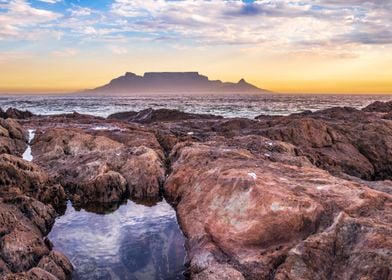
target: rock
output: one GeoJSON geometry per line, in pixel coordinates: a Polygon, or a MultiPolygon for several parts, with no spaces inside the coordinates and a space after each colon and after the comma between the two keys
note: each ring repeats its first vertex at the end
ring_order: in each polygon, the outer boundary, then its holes
{"type": "Polygon", "coordinates": [[[7,275],[4,279],[5,280],[59,280],[55,276],[48,272],[40,268],[33,268],[27,272],[7,275]]]}
{"type": "Polygon", "coordinates": [[[6,261],[11,270],[15,272],[20,272],[25,271],[37,265],[40,259],[45,255],[49,253],[49,250],[40,235],[34,233],[27,230],[21,229],[16,229],[1,239],[1,255],[5,262],[6,261]]]}
{"type": "Polygon", "coordinates": [[[132,121],[134,117],[138,114],[138,112],[132,111],[128,111],[124,112],[120,112],[112,114],[108,116],[108,119],[112,119],[124,121],[132,121]]]}
{"type": "Polygon", "coordinates": [[[0,109],[0,118],[6,119],[7,117],[7,115],[1,107],[0,109]]]}
{"type": "Polygon", "coordinates": [[[146,124],[155,122],[176,121],[191,119],[219,119],[223,117],[207,114],[201,114],[187,113],[176,110],[168,109],[156,109],[156,110],[149,108],[150,109],[143,110],[139,112],[123,112],[110,115],[108,118],[111,119],[125,120],[125,121],[141,123],[146,123],[146,124]]]}
{"type": "Polygon", "coordinates": [[[38,267],[50,273],[56,277],[60,280],[66,280],[71,278],[72,270],[73,272],[73,267],[69,260],[62,254],[59,252],[55,251],[51,251],[49,255],[46,256],[41,259],[38,265],[38,267]]]}
{"type": "MultiPolygon", "coordinates": [[[[54,222],[56,215],[54,209],[33,198],[25,196],[16,196],[9,198],[0,198],[0,273],[1,279],[33,279],[43,279],[50,274],[34,269],[40,264],[46,269],[51,272],[55,272],[57,277],[64,275],[69,275],[72,270],[66,257],[58,253],[51,252],[52,246],[45,236],[49,231],[54,222]],[[57,268],[49,264],[48,258],[52,259],[57,264],[57,268]]],[[[47,279],[58,279],[51,276],[47,279]]]]}
{"type": "Polygon", "coordinates": [[[368,112],[379,112],[388,113],[392,111],[392,101],[386,102],[376,101],[363,108],[363,111],[368,112]]]}
{"type": "Polygon", "coordinates": [[[34,161],[40,164],[54,177],[58,180],[72,196],[73,201],[79,204],[89,204],[97,202],[111,204],[122,200],[129,196],[140,199],[160,199],[160,187],[163,182],[165,173],[161,151],[153,133],[124,130],[101,130],[63,129],[56,128],[38,132],[32,146],[34,161]]]}
{"type": "Polygon", "coordinates": [[[390,279],[391,273],[391,265],[392,257],[390,253],[392,250],[392,242],[386,237],[392,235],[392,229],[384,224],[375,222],[365,218],[353,218],[343,212],[341,212],[336,218],[333,224],[325,231],[311,236],[294,247],[289,252],[285,261],[276,271],[274,279],[375,279],[390,279]]]}
{"type": "MultiPolygon", "coordinates": [[[[302,156],[295,160],[295,148],[258,136],[259,147],[253,148],[257,137],[236,137],[231,142],[219,137],[204,143],[180,143],[175,146],[170,157],[172,164],[172,172],[164,184],[165,196],[175,206],[181,227],[187,237],[187,245],[191,276],[196,279],[219,279],[220,275],[229,275],[235,279],[271,279],[276,271],[285,266],[290,255],[290,251],[303,241],[318,235],[323,236],[330,229],[340,212],[344,212],[351,218],[368,224],[368,234],[361,239],[379,239],[379,246],[385,246],[387,252],[391,252],[387,240],[390,235],[392,196],[372,190],[363,185],[338,178],[313,166],[302,156]],[[256,150],[270,152],[274,162],[256,150]],[[383,223],[388,230],[381,230],[383,223]],[[271,145],[278,147],[272,150],[271,145]]],[[[333,244],[328,245],[328,250],[315,242],[314,248],[320,255],[320,263],[339,265],[342,275],[352,275],[358,272],[357,277],[368,275],[367,271],[344,265],[346,260],[329,253],[333,248],[333,244]]],[[[381,261],[373,263],[371,271],[377,268],[385,272],[385,264],[391,257],[378,249],[373,249],[372,254],[381,261]]],[[[356,251],[349,241],[341,243],[347,255],[353,255],[356,251]]],[[[305,277],[312,274],[311,268],[304,268],[302,278],[297,275],[286,279],[316,279],[305,277]]]]}
{"type": "Polygon", "coordinates": [[[27,132],[22,128],[19,123],[12,119],[6,119],[0,118],[0,154],[6,153],[21,156],[27,146],[26,141],[27,132]]]}
{"type": "Polygon", "coordinates": [[[34,164],[12,155],[6,154],[0,155],[0,276],[5,276],[0,279],[36,279],[57,279],[51,274],[47,273],[35,268],[43,258],[50,254],[52,248],[49,241],[45,238],[54,223],[57,214],[54,208],[59,209],[61,205],[65,203],[66,198],[63,188],[59,185],[52,182],[48,176],[41,168],[34,164]]]}
{"type": "Polygon", "coordinates": [[[4,197],[14,197],[15,195],[24,194],[37,199],[46,204],[50,204],[57,209],[61,208],[65,204],[66,198],[65,192],[59,184],[55,184],[44,170],[35,164],[24,160],[18,157],[6,154],[2,154],[0,157],[0,194],[4,197]]]}
{"type": "Polygon", "coordinates": [[[15,108],[8,108],[6,112],[5,113],[8,118],[19,119],[25,119],[33,117],[35,115],[30,112],[26,110],[26,111],[19,110],[15,108]]]}
{"type": "MultiPolygon", "coordinates": [[[[55,215],[54,209],[32,198],[22,196],[18,196],[10,200],[3,200],[0,204],[0,263],[1,271],[0,275],[6,273],[15,272],[13,273],[25,272],[37,266],[45,256],[56,256],[67,265],[67,261],[64,256],[50,252],[51,248],[44,237],[54,223],[55,215]]],[[[13,275],[6,279],[25,279],[29,273],[13,275]]],[[[69,273],[66,266],[62,268],[65,274],[69,273]]]]}
{"type": "Polygon", "coordinates": [[[327,170],[335,174],[344,173],[367,180],[382,180],[392,178],[392,163],[390,155],[392,152],[392,122],[382,119],[379,115],[360,111],[350,108],[333,108],[326,110],[320,111],[304,116],[294,116],[274,118],[275,117],[259,117],[259,134],[275,140],[285,141],[298,146],[313,162],[317,166],[327,170]]]}

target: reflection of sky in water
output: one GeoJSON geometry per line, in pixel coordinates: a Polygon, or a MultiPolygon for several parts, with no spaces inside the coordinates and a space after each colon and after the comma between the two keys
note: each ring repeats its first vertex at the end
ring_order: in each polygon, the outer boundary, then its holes
{"type": "Polygon", "coordinates": [[[271,115],[296,113],[306,110],[315,110],[324,109],[336,106],[349,106],[357,108],[363,107],[376,100],[386,101],[391,99],[391,96],[337,95],[269,95],[249,96],[245,97],[231,95],[219,96],[190,96],[185,96],[101,96],[0,96],[0,107],[6,109],[9,107],[14,107],[25,110],[29,110],[37,114],[47,114],[70,113],[74,111],[81,113],[91,114],[105,117],[113,113],[123,111],[138,111],[149,108],[157,109],[159,108],[178,109],[186,112],[199,113],[206,113],[220,115],[227,117],[244,117],[253,118],[261,114],[267,114],[271,115]]]}
{"type": "Polygon", "coordinates": [[[75,279],[183,279],[185,251],[184,246],[184,238],[177,224],[175,212],[165,201],[151,207],[140,205],[128,200],[128,202],[112,213],[103,215],[87,212],[83,210],[77,212],[69,202],[65,215],[58,218],[49,236],[56,249],[67,255],[75,267],[75,279]]]}

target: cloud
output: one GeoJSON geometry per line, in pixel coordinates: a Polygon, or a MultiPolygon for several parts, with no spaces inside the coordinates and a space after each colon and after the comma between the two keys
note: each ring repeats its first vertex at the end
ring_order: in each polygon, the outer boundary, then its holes
{"type": "MultiPolygon", "coordinates": [[[[315,50],[337,45],[355,49],[361,46],[392,44],[392,18],[390,14],[392,7],[392,1],[369,0],[365,1],[353,0],[342,1],[332,0],[258,0],[246,3],[238,0],[224,1],[185,0],[179,1],[151,0],[114,0],[107,9],[97,9],[71,4],[60,13],[36,8],[24,0],[14,0],[0,3],[5,12],[0,12],[0,38],[14,38],[33,39],[37,37],[50,35],[80,42],[92,40],[99,40],[103,42],[124,42],[163,41],[174,46],[182,46],[201,47],[221,45],[230,46],[253,46],[271,50],[277,49],[308,53],[310,47],[315,50]]],[[[46,2],[59,2],[59,0],[40,0],[46,2]]]]}
{"type": "Polygon", "coordinates": [[[307,1],[291,0],[279,0],[273,1],[261,0],[250,3],[245,3],[241,1],[194,1],[190,0],[178,1],[126,0],[116,0],[111,7],[112,13],[127,19],[128,27],[139,31],[158,34],[162,37],[178,39],[185,38],[191,39],[204,44],[260,44],[273,43],[274,45],[298,47],[303,46],[302,42],[307,41],[318,42],[322,44],[328,44],[332,42],[367,44],[380,43],[387,44],[392,43],[392,37],[389,32],[379,32],[379,30],[387,30],[391,28],[391,21],[388,11],[392,10],[392,5],[383,1],[344,1],[322,0],[307,1]],[[366,33],[357,31],[367,29],[366,33]],[[346,37],[346,42],[340,39],[346,37]],[[163,37],[162,33],[167,33],[163,37]]]}
{"type": "MultiPolygon", "coordinates": [[[[35,39],[38,34],[42,33],[43,29],[38,28],[40,25],[60,18],[61,14],[46,10],[34,8],[27,1],[21,0],[14,0],[2,4],[1,8],[6,11],[0,13],[0,26],[2,27],[0,30],[0,39],[4,39],[8,38],[13,39],[35,39]]],[[[50,29],[45,35],[51,34],[50,35],[54,34],[50,29]]]]}
{"type": "Polygon", "coordinates": [[[85,7],[77,6],[75,6],[71,9],[69,9],[70,12],[72,17],[79,17],[88,16],[92,14],[92,9],[85,7]]]}
{"type": "Polygon", "coordinates": [[[61,2],[63,0],[40,0],[38,1],[43,2],[53,4],[61,2]]]}
{"type": "Polygon", "coordinates": [[[128,52],[127,48],[119,46],[110,46],[110,50],[115,54],[122,55],[129,53],[128,52]]]}
{"type": "Polygon", "coordinates": [[[75,49],[67,48],[69,49],[66,49],[54,51],[51,53],[55,56],[62,57],[72,57],[77,55],[78,53],[79,52],[75,49]]]}

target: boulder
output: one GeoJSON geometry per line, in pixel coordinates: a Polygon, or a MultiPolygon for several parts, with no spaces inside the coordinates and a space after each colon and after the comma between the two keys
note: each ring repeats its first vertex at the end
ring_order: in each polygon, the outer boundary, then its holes
{"type": "Polygon", "coordinates": [[[29,111],[25,110],[26,111],[19,110],[15,108],[8,108],[5,113],[8,118],[19,119],[25,119],[30,118],[34,116],[34,114],[29,111]]]}
{"type": "Polygon", "coordinates": [[[56,128],[38,132],[32,144],[34,161],[42,166],[71,194],[73,201],[77,204],[89,204],[97,202],[107,204],[111,204],[129,197],[140,199],[160,199],[160,187],[163,183],[165,172],[161,150],[153,134],[144,132],[134,132],[115,130],[102,130],[64,129],[56,128]]]}
{"type": "Polygon", "coordinates": [[[386,102],[376,101],[363,108],[362,110],[366,112],[377,112],[388,113],[392,111],[392,101],[386,102]]]}
{"type": "MultiPolygon", "coordinates": [[[[172,172],[165,183],[164,188],[166,199],[175,206],[181,227],[187,237],[188,259],[190,266],[191,277],[197,279],[243,279],[273,279],[276,271],[282,271],[281,275],[292,251],[303,242],[317,236],[325,236],[341,212],[360,223],[367,223],[369,228],[363,236],[358,229],[358,246],[363,246],[360,240],[375,239],[379,242],[370,255],[378,259],[367,270],[348,265],[351,261],[329,253],[335,249],[333,241],[325,248],[322,241],[309,246],[320,254],[320,263],[339,266],[338,279],[342,275],[356,275],[357,279],[368,276],[370,271],[382,270],[381,276],[389,275],[390,271],[386,269],[386,264],[391,261],[391,251],[388,239],[390,235],[392,196],[373,190],[363,185],[331,176],[328,172],[316,168],[304,157],[296,154],[294,146],[260,137],[252,137],[236,137],[231,142],[219,137],[205,143],[185,142],[176,145],[171,154],[172,172]],[[384,246],[386,251],[379,250],[384,246]]],[[[302,272],[280,279],[327,279],[329,274],[321,274],[326,278],[311,278],[314,271],[312,267],[301,266],[302,272]]],[[[347,256],[356,254],[356,248],[349,239],[341,243],[342,249],[347,256]]],[[[353,264],[363,264],[367,253],[359,254],[363,260],[352,259],[353,264]]]]}

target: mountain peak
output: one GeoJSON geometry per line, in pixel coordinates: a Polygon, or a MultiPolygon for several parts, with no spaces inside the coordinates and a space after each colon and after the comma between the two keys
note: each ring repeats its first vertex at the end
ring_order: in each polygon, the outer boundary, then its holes
{"type": "Polygon", "coordinates": [[[133,76],[131,77],[138,76],[134,73],[130,72],[126,72],[124,76],[127,77],[133,76]]]}
{"type": "Polygon", "coordinates": [[[239,84],[248,84],[245,80],[244,78],[241,78],[238,83],[239,84]]]}

